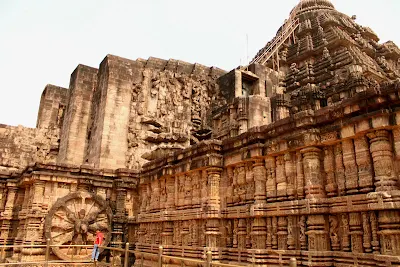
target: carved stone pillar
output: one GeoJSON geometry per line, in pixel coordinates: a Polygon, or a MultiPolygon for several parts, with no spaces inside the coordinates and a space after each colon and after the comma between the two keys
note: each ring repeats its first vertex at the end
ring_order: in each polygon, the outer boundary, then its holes
{"type": "Polygon", "coordinates": [[[302,215],[304,216],[300,216],[299,223],[299,235],[300,249],[303,250],[307,250],[307,244],[306,225],[306,216],[302,215]]]}
{"type": "MultiPolygon", "coordinates": [[[[189,222],[188,220],[183,220],[185,221],[182,221],[181,229],[182,245],[183,246],[189,246],[190,241],[189,239],[190,237],[189,222]]],[[[207,230],[211,232],[207,233],[207,232],[205,233],[209,235],[208,236],[207,240],[211,242],[212,245],[209,247],[215,247],[212,242],[213,242],[213,238],[212,238],[208,237],[211,235],[213,237],[213,233],[210,233],[215,231],[215,230],[213,226],[209,226],[207,230]]],[[[208,244],[210,244],[209,242],[208,244]]]]}
{"type": "Polygon", "coordinates": [[[33,194],[32,206],[32,210],[36,212],[40,212],[42,209],[44,192],[45,186],[45,182],[43,181],[38,180],[33,184],[34,196],[33,194]]]}
{"type": "Polygon", "coordinates": [[[358,166],[358,170],[359,184],[360,192],[364,193],[373,191],[374,187],[373,185],[372,164],[370,158],[368,139],[364,136],[357,138],[354,141],[356,158],[356,162],[358,166]]]}
{"type": "Polygon", "coordinates": [[[158,177],[157,178],[156,176],[152,178],[151,187],[151,200],[150,204],[151,210],[157,210],[159,209],[160,191],[160,183],[158,177]]]}
{"type": "Polygon", "coordinates": [[[216,248],[219,246],[220,230],[219,231],[220,224],[218,219],[220,207],[220,188],[221,168],[208,168],[207,171],[207,180],[208,202],[207,216],[208,216],[206,223],[206,246],[210,248],[216,248]]]}
{"type": "MultiPolygon", "coordinates": [[[[400,128],[399,128],[392,130],[393,136],[394,149],[395,155],[395,159],[396,163],[395,166],[395,170],[398,175],[400,174],[400,128]]],[[[398,119],[400,119],[400,114],[398,114],[398,119]]]]}
{"type": "Polygon", "coordinates": [[[329,229],[331,245],[331,249],[334,251],[339,251],[340,249],[339,233],[338,228],[338,220],[336,215],[331,215],[333,216],[329,216],[329,229]]]}
{"type": "Polygon", "coordinates": [[[371,237],[371,229],[370,220],[368,212],[362,212],[362,216],[363,232],[363,243],[364,251],[368,253],[372,252],[371,237]]]}
{"type": "Polygon", "coordinates": [[[359,253],[363,253],[363,237],[362,224],[361,217],[359,213],[350,213],[349,216],[349,227],[351,239],[351,242],[352,252],[359,253]]]}
{"type": "Polygon", "coordinates": [[[325,224],[325,220],[324,215],[309,215],[307,221],[307,231],[306,233],[308,237],[308,250],[311,251],[325,251],[329,250],[329,243],[328,232],[326,229],[325,224]]]}
{"type": "Polygon", "coordinates": [[[278,230],[277,234],[278,238],[278,249],[283,250],[287,250],[288,248],[288,243],[287,245],[288,237],[288,231],[287,227],[288,227],[287,217],[278,217],[278,230]]]}
{"type": "Polygon", "coordinates": [[[342,250],[348,252],[346,251],[350,251],[350,246],[349,231],[349,220],[348,215],[347,213],[343,213],[341,216],[342,237],[342,250]]]}
{"type": "Polygon", "coordinates": [[[207,182],[208,190],[208,203],[209,211],[214,211],[218,212],[220,209],[220,187],[221,169],[219,168],[209,168],[208,170],[207,168],[208,180],[208,184],[207,182]]]}
{"type": "Polygon", "coordinates": [[[253,237],[253,248],[260,249],[265,249],[266,247],[266,237],[267,231],[265,218],[254,218],[253,224],[252,227],[252,233],[251,233],[253,237]]]}
{"type": "Polygon", "coordinates": [[[192,202],[192,195],[193,191],[192,182],[192,177],[189,175],[185,175],[184,186],[185,190],[184,188],[185,193],[184,198],[184,207],[187,208],[191,208],[192,202]]]}
{"type": "Polygon", "coordinates": [[[303,155],[303,163],[305,182],[305,188],[306,198],[325,198],[324,183],[321,174],[320,157],[319,159],[321,149],[314,147],[309,147],[300,151],[303,155]]]}
{"type": "Polygon", "coordinates": [[[343,156],[343,161],[345,168],[345,170],[346,192],[349,194],[353,194],[358,192],[358,172],[356,163],[355,159],[355,155],[353,142],[352,138],[347,140],[343,140],[342,142],[343,156]]]}
{"type": "Polygon", "coordinates": [[[326,175],[326,191],[328,196],[332,197],[337,195],[337,186],[335,176],[335,161],[333,151],[333,147],[327,147],[325,148],[324,149],[324,168],[326,175]]]}
{"type": "Polygon", "coordinates": [[[305,195],[304,190],[304,181],[303,162],[303,158],[301,153],[297,151],[296,156],[296,165],[297,183],[297,198],[299,199],[303,199],[305,195]]]}
{"type": "Polygon", "coordinates": [[[272,238],[273,234],[272,230],[273,232],[272,225],[272,219],[273,218],[269,217],[267,218],[266,219],[267,230],[266,243],[266,249],[272,249],[272,238]]]}
{"type": "Polygon", "coordinates": [[[234,248],[238,248],[238,244],[239,242],[238,237],[239,225],[239,221],[238,219],[234,219],[233,224],[233,228],[232,247],[234,248]]]}
{"type": "Polygon", "coordinates": [[[235,183],[234,182],[234,174],[233,167],[227,167],[227,185],[226,200],[228,204],[232,204],[233,203],[234,187],[235,183]]]}
{"type": "Polygon", "coordinates": [[[283,155],[276,157],[276,176],[277,192],[277,196],[278,200],[283,200],[287,199],[287,183],[285,171],[285,167],[284,163],[285,163],[283,155]]]}
{"type": "Polygon", "coordinates": [[[287,219],[288,224],[287,225],[287,229],[288,233],[287,240],[288,249],[291,250],[297,249],[296,248],[296,244],[295,227],[295,217],[293,216],[288,216],[287,219]]]}
{"type": "Polygon", "coordinates": [[[337,184],[338,188],[338,192],[340,196],[344,196],[346,192],[345,181],[345,172],[344,168],[343,161],[342,147],[340,143],[335,145],[335,167],[337,184]]]}
{"type": "Polygon", "coordinates": [[[4,217],[10,217],[11,220],[11,218],[13,209],[15,200],[16,200],[17,190],[18,192],[18,187],[8,187],[7,192],[7,197],[4,209],[3,216],[4,217]]]}
{"type": "Polygon", "coordinates": [[[272,217],[272,249],[278,249],[278,238],[277,234],[278,228],[278,221],[277,217],[272,217]]]}
{"type": "Polygon", "coordinates": [[[255,200],[255,204],[267,203],[266,202],[266,171],[264,165],[264,161],[261,159],[256,159],[253,165],[253,172],[255,183],[255,194],[254,196],[255,200]]]}
{"type": "Polygon", "coordinates": [[[286,153],[284,157],[285,161],[285,171],[287,182],[287,191],[288,199],[294,199],[295,197],[295,184],[294,186],[296,174],[296,169],[292,159],[292,155],[290,153],[286,153]]]}
{"type": "Polygon", "coordinates": [[[273,157],[267,157],[265,161],[266,170],[267,172],[266,191],[267,201],[274,201],[276,198],[276,175],[275,171],[276,169],[275,158],[273,157]]]}
{"type": "Polygon", "coordinates": [[[166,189],[167,199],[165,204],[165,208],[168,210],[174,209],[175,207],[175,178],[174,176],[170,176],[166,178],[166,189]]]}
{"type": "Polygon", "coordinates": [[[378,235],[378,223],[376,213],[375,211],[370,211],[369,213],[369,217],[371,224],[371,229],[372,239],[371,243],[374,255],[375,254],[379,254],[380,248],[379,240],[378,235]]]}
{"type": "Polygon", "coordinates": [[[394,171],[393,164],[393,156],[392,147],[389,141],[389,134],[387,130],[380,130],[368,134],[367,136],[370,138],[370,150],[372,155],[374,167],[375,175],[375,184],[377,192],[381,191],[398,190],[397,182],[397,178],[394,171]]]}
{"type": "Polygon", "coordinates": [[[326,176],[326,185],[325,189],[328,196],[332,197],[337,195],[337,186],[335,176],[335,162],[333,154],[333,147],[325,147],[324,150],[324,168],[326,176]]]}
{"type": "Polygon", "coordinates": [[[171,221],[164,221],[163,223],[162,221],[163,227],[162,234],[162,245],[173,245],[173,230],[174,232],[173,222],[171,221]]]}
{"type": "Polygon", "coordinates": [[[379,211],[379,232],[381,248],[381,254],[396,255],[400,255],[400,232],[399,228],[400,222],[400,211],[396,210],[392,210],[388,211],[379,211]]]}
{"type": "Polygon", "coordinates": [[[237,238],[238,246],[236,246],[240,249],[245,249],[246,247],[246,240],[247,230],[246,219],[240,219],[238,220],[237,233],[237,238]]]}

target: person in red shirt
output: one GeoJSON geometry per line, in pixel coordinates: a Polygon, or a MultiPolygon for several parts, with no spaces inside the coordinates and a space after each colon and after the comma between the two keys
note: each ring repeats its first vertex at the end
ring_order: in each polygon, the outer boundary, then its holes
{"type": "Polygon", "coordinates": [[[97,261],[99,256],[100,252],[99,246],[101,246],[103,242],[104,236],[104,235],[100,230],[96,230],[96,239],[95,237],[94,247],[92,253],[92,259],[93,261],[97,261]]]}

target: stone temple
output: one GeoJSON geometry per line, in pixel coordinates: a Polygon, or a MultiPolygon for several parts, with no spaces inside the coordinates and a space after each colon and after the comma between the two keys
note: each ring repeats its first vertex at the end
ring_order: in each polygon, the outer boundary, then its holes
{"type": "MultiPolygon", "coordinates": [[[[220,69],[171,59],[165,60],[155,58],[131,60],[107,54],[98,69],[80,65],[72,72],[69,88],[47,85],[42,94],[36,129],[0,125],[0,244],[44,244],[48,238],[52,244],[92,244],[94,230],[99,228],[106,234],[106,243],[118,247],[129,241],[132,249],[156,254],[161,244],[166,255],[203,259],[205,251],[212,251],[214,261],[239,265],[268,266],[287,266],[289,259],[295,256],[299,266],[400,266],[400,50],[393,42],[379,43],[379,37],[369,28],[357,24],[354,18],[341,13],[327,0],[302,0],[294,9],[273,40],[260,50],[250,65],[227,72],[220,69]]],[[[15,248],[4,251],[6,262],[44,260],[44,248],[15,248]]],[[[87,259],[91,251],[53,247],[51,253],[53,259],[87,259]]],[[[153,266],[155,258],[145,256],[143,266],[153,266]]],[[[180,265],[170,261],[168,266],[180,265]]]]}

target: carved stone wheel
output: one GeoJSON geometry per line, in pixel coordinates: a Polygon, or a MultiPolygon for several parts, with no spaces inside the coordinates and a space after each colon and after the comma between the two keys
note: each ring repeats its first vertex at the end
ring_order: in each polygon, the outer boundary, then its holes
{"type": "Polygon", "coordinates": [[[112,213],[111,209],[104,199],[99,196],[88,192],[79,191],[70,194],[57,200],[46,217],[45,226],[45,233],[46,239],[50,239],[51,245],[66,245],[66,247],[52,247],[53,253],[63,260],[82,260],[89,259],[91,255],[92,249],[75,247],[70,245],[93,245],[94,243],[96,230],[99,229],[104,235],[104,241],[103,245],[105,246],[109,243],[111,236],[111,229],[112,213]]]}

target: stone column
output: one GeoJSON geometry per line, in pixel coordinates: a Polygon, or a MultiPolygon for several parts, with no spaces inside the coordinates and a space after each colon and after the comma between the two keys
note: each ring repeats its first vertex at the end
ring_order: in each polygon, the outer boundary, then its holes
{"type": "Polygon", "coordinates": [[[328,196],[333,197],[337,195],[337,185],[335,179],[335,171],[334,173],[335,165],[333,151],[333,147],[327,147],[325,148],[324,149],[324,168],[326,175],[326,191],[328,196]]]}
{"type": "Polygon", "coordinates": [[[254,196],[255,200],[255,204],[267,203],[266,202],[266,170],[264,166],[264,160],[262,159],[258,159],[254,161],[253,168],[253,172],[255,183],[255,192],[254,196]]]}
{"type": "Polygon", "coordinates": [[[295,188],[294,183],[296,175],[296,169],[294,164],[293,161],[291,153],[286,153],[284,157],[285,161],[285,173],[287,181],[287,191],[288,199],[292,200],[293,199],[295,198],[295,188]]]}
{"type": "Polygon", "coordinates": [[[369,217],[371,224],[371,231],[372,239],[371,243],[374,255],[375,254],[379,254],[380,248],[379,240],[378,235],[378,223],[376,213],[375,211],[370,211],[369,213],[369,217]]]}
{"type": "Polygon", "coordinates": [[[349,231],[349,220],[348,215],[347,213],[343,213],[341,216],[342,237],[342,250],[346,252],[350,251],[350,246],[349,231]]]}
{"type": "Polygon", "coordinates": [[[400,256],[400,233],[399,229],[400,221],[400,211],[396,210],[392,210],[388,211],[379,211],[379,233],[381,248],[381,254],[394,255],[400,256]]]}
{"type": "Polygon", "coordinates": [[[368,139],[363,135],[362,137],[356,138],[354,141],[356,158],[356,162],[358,166],[358,175],[359,179],[358,184],[361,192],[365,193],[373,191],[373,185],[372,164],[370,158],[368,139]]]}
{"type": "Polygon", "coordinates": [[[6,199],[4,207],[4,210],[1,215],[2,219],[2,221],[0,231],[0,241],[3,245],[5,243],[3,242],[10,243],[11,243],[9,234],[12,229],[11,228],[11,221],[13,213],[14,202],[15,202],[18,189],[18,187],[10,186],[8,187],[7,188],[6,199]]]}
{"type": "MultiPolygon", "coordinates": [[[[399,128],[392,130],[393,135],[393,139],[395,156],[395,160],[396,162],[395,166],[395,170],[399,176],[400,172],[400,128],[399,128]]],[[[399,121],[400,119],[400,113],[397,114],[399,121]]]]}
{"type": "Polygon", "coordinates": [[[367,134],[370,139],[370,151],[372,155],[373,161],[374,166],[375,176],[374,180],[377,192],[381,191],[398,190],[397,182],[397,178],[394,171],[393,162],[393,156],[392,147],[389,140],[389,132],[386,130],[380,130],[367,134]]]}
{"type": "Polygon", "coordinates": [[[368,253],[372,252],[371,237],[371,227],[370,220],[368,212],[362,212],[362,216],[363,232],[363,243],[364,251],[368,253]]]}
{"type": "Polygon", "coordinates": [[[167,199],[165,204],[165,208],[168,210],[171,210],[175,208],[175,178],[174,176],[170,176],[166,178],[166,183],[167,199]]]}
{"type": "Polygon", "coordinates": [[[42,206],[44,197],[45,183],[44,181],[37,180],[33,185],[34,194],[32,202],[32,210],[35,212],[39,212],[42,210],[42,206]]]}
{"type": "Polygon", "coordinates": [[[281,250],[287,250],[288,248],[287,239],[288,241],[288,226],[287,217],[278,217],[278,230],[277,234],[278,238],[278,249],[281,250]]]}
{"type": "Polygon", "coordinates": [[[352,252],[357,253],[363,253],[363,237],[362,224],[361,217],[359,213],[350,213],[349,216],[350,220],[349,221],[349,227],[351,239],[352,252]]]}
{"type": "Polygon", "coordinates": [[[10,217],[11,220],[11,218],[13,209],[15,200],[16,200],[17,190],[18,192],[18,187],[13,187],[13,186],[7,188],[7,196],[4,209],[3,216],[4,217],[10,217]]]}
{"type": "Polygon", "coordinates": [[[208,170],[207,168],[208,180],[208,201],[209,211],[214,211],[218,212],[220,209],[220,189],[221,169],[219,168],[209,168],[208,170]]]}
{"type": "Polygon", "coordinates": [[[276,157],[276,176],[277,192],[277,196],[278,200],[283,200],[287,199],[287,182],[286,178],[284,161],[284,157],[283,155],[276,157]]]}
{"type": "Polygon", "coordinates": [[[269,217],[267,218],[266,219],[267,230],[266,241],[266,249],[272,249],[272,238],[273,234],[272,223],[272,219],[273,218],[269,217]]]}
{"type": "Polygon", "coordinates": [[[339,143],[335,145],[335,170],[337,183],[338,189],[338,193],[340,196],[344,196],[346,192],[345,179],[345,173],[343,161],[342,147],[340,143],[339,143]]]}
{"type": "Polygon", "coordinates": [[[253,247],[253,248],[258,249],[265,249],[266,247],[266,234],[267,234],[266,230],[267,230],[266,226],[266,222],[265,218],[254,218],[254,221],[252,227],[252,233],[254,242],[253,247]]]}
{"type": "Polygon", "coordinates": [[[324,184],[323,180],[321,176],[320,155],[321,149],[314,147],[307,147],[309,148],[302,149],[301,152],[303,155],[303,163],[305,182],[305,188],[306,198],[310,199],[311,198],[325,198],[324,184]]]}
{"type": "MultiPolygon", "coordinates": [[[[301,150],[301,152],[303,155],[303,163],[305,182],[305,187],[306,199],[325,198],[325,190],[323,178],[321,174],[321,165],[320,158],[321,150],[316,147],[309,147],[301,150]]],[[[309,251],[323,251],[329,249],[329,242],[328,231],[326,228],[325,218],[324,215],[309,215],[307,219],[307,229],[306,234],[308,237],[308,247],[309,251]]]]}
{"type": "Polygon", "coordinates": [[[303,161],[302,153],[298,152],[296,154],[296,166],[297,184],[297,198],[299,199],[303,199],[305,195],[304,188],[304,180],[303,161]]]}
{"type": "Polygon", "coordinates": [[[288,221],[288,225],[287,228],[288,234],[287,241],[288,249],[290,250],[294,250],[296,249],[295,230],[295,217],[293,216],[289,216],[287,217],[288,221]]]}
{"type": "Polygon", "coordinates": [[[267,157],[265,161],[266,170],[267,172],[266,191],[267,200],[272,201],[276,199],[276,175],[275,171],[276,169],[275,158],[273,157],[267,157]]]}
{"type": "Polygon", "coordinates": [[[324,215],[309,215],[307,221],[307,231],[306,233],[308,237],[308,247],[309,251],[325,251],[329,250],[329,242],[328,231],[326,230],[325,223],[325,219],[324,215]]]}
{"type": "Polygon", "coordinates": [[[208,207],[206,217],[207,215],[206,228],[206,246],[210,248],[213,252],[216,250],[219,244],[220,232],[219,228],[220,224],[219,220],[220,204],[220,190],[221,168],[212,167],[212,168],[207,169],[207,175],[208,207]]]}
{"type": "Polygon", "coordinates": [[[355,158],[354,146],[353,141],[352,139],[350,139],[342,141],[343,157],[343,163],[345,167],[345,171],[346,191],[349,194],[353,194],[358,192],[358,172],[356,163],[355,158]]]}

